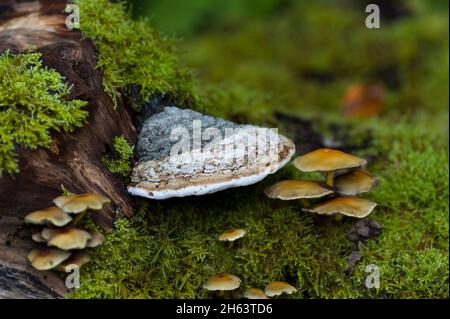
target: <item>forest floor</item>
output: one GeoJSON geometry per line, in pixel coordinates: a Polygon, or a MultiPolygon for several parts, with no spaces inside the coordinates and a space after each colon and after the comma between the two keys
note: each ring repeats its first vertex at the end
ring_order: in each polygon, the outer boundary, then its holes
{"type": "Polygon", "coordinates": [[[68,296],[74,298],[208,298],[216,296],[201,288],[204,281],[213,274],[229,271],[242,279],[241,289],[223,297],[238,297],[243,288],[263,288],[272,280],[284,280],[298,288],[291,298],[449,298],[449,284],[448,52],[448,15],[419,9],[412,15],[387,24],[378,31],[363,28],[360,14],[331,6],[299,5],[279,18],[228,27],[181,41],[182,60],[196,72],[195,81],[200,102],[195,105],[186,105],[209,114],[240,122],[276,127],[297,143],[297,153],[302,153],[329,144],[369,159],[367,169],[379,178],[378,186],[365,196],[379,204],[368,218],[382,224],[381,235],[358,245],[345,238],[356,221],[350,218],[337,221],[332,218],[320,218],[301,211],[301,203],[294,201],[279,201],[266,198],[262,190],[273,182],[289,178],[312,178],[321,176],[300,173],[291,164],[256,185],[203,196],[156,201],[137,199],[138,209],[131,220],[117,220],[114,232],[106,234],[106,243],[94,251],[92,262],[82,270],[81,287],[68,296]],[[358,119],[342,116],[342,97],[346,89],[356,83],[375,83],[384,89],[380,111],[370,117],[358,119]],[[227,228],[245,228],[248,235],[233,244],[220,243],[216,237],[227,228]],[[380,271],[380,288],[370,289],[365,286],[367,265],[376,265],[380,271]],[[355,251],[361,255],[361,260],[350,272],[348,258],[355,251]]]}

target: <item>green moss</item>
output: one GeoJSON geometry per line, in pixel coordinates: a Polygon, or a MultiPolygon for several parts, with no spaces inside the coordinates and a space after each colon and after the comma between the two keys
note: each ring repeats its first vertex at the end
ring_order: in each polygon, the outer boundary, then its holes
{"type": "Polygon", "coordinates": [[[0,178],[4,172],[11,174],[19,172],[16,150],[17,146],[33,150],[39,147],[46,147],[51,143],[51,131],[71,131],[76,128],[82,126],[87,116],[87,112],[82,109],[87,103],[80,100],[69,100],[70,86],[64,83],[63,77],[57,72],[42,65],[40,53],[31,53],[14,55],[7,51],[0,55],[0,104],[0,178]]]}
{"type": "Polygon", "coordinates": [[[111,173],[116,174],[127,179],[130,175],[132,170],[132,165],[131,161],[133,156],[134,147],[126,140],[124,136],[117,136],[113,138],[113,142],[114,152],[113,156],[108,155],[104,155],[100,158],[102,162],[111,173]]]}
{"type": "Polygon", "coordinates": [[[249,23],[236,31],[218,32],[203,35],[189,43],[191,64],[199,69],[199,83],[209,83],[197,87],[201,102],[195,106],[205,112],[229,118],[261,123],[273,121],[272,113],[279,110],[302,116],[308,114],[339,125],[357,125],[348,138],[353,142],[364,139],[367,129],[371,130],[374,139],[368,148],[356,153],[369,159],[368,170],[380,178],[378,186],[365,196],[380,204],[368,218],[379,221],[383,228],[380,236],[358,247],[345,238],[354,221],[346,217],[341,223],[302,212],[300,203],[295,201],[286,202],[267,199],[263,193],[265,187],[278,180],[289,178],[315,178],[321,175],[302,174],[289,165],[276,174],[255,185],[204,196],[160,201],[140,201],[136,215],[130,220],[118,220],[115,231],[106,236],[106,244],[96,249],[91,263],[82,271],[81,288],[71,293],[70,298],[209,298],[214,296],[200,287],[211,274],[228,271],[242,278],[242,288],[224,297],[236,297],[247,287],[263,288],[270,280],[286,280],[297,287],[298,292],[288,298],[449,298],[449,250],[448,85],[448,73],[440,67],[448,65],[447,18],[441,14],[435,15],[425,11],[383,27],[383,33],[361,27],[363,20],[359,14],[332,6],[319,6],[308,4],[286,12],[285,16],[263,23],[249,23]],[[365,122],[341,119],[339,106],[343,92],[348,85],[363,80],[378,80],[387,83],[387,96],[384,114],[365,122]],[[216,239],[219,234],[230,227],[244,227],[248,235],[231,245],[226,245],[216,239]],[[378,265],[381,271],[380,289],[369,289],[364,286],[367,264],[378,265]],[[344,275],[349,253],[358,249],[364,258],[350,275],[344,275]],[[397,77],[398,85],[386,82],[397,77]],[[384,74],[386,69],[392,71],[387,80],[384,74]]]}
{"type": "Polygon", "coordinates": [[[80,27],[84,36],[92,39],[99,51],[97,58],[99,66],[103,73],[103,86],[116,103],[122,92],[131,94],[134,87],[140,88],[141,103],[148,100],[151,95],[169,96],[173,101],[180,103],[189,103],[195,100],[192,91],[189,72],[180,65],[171,42],[149,26],[148,21],[142,19],[137,21],[132,20],[124,1],[113,2],[105,0],[77,0],[80,7],[80,27]]]}

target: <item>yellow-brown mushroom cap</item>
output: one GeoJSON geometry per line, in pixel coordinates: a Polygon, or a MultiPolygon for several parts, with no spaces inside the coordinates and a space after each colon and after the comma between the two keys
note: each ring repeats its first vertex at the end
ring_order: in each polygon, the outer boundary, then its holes
{"type": "Polygon", "coordinates": [[[326,201],[309,208],[304,208],[305,211],[316,213],[322,215],[333,215],[338,213],[343,215],[360,218],[363,218],[369,215],[376,206],[376,203],[366,199],[354,196],[341,196],[326,201]]]}
{"type": "Polygon", "coordinates": [[[74,267],[76,267],[80,268],[91,260],[90,256],[85,252],[83,251],[78,251],[73,253],[72,254],[68,259],[67,259],[57,266],[56,269],[57,270],[65,272],[70,272],[72,271],[74,267]]]}
{"type": "Polygon", "coordinates": [[[91,239],[87,242],[86,247],[93,248],[98,246],[102,244],[103,243],[105,238],[101,233],[92,231],[90,232],[89,232],[91,236],[91,239]]]}
{"type": "Polygon", "coordinates": [[[293,163],[296,168],[304,172],[310,172],[321,171],[325,172],[357,167],[359,167],[367,164],[367,161],[365,159],[354,156],[341,151],[333,149],[324,148],[322,149],[318,149],[304,155],[300,156],[295,159],[293,163]]]}
{"type": "Polygon", "coordinates": [[[87,243],[91,238],[90,233],[84,230],[75,228],[67,228],[63,229],[45,229],[41,232],[42,236],[48,241],[48,245],[56,247],[65,250],[78,249],[82,249],[86,247],[87,243]]]}
{"type": "Polygon", "coordinates": [[[243,297],[247,299],[269,299],[265,293],[261,289],[255,288],[249,288],[244,292],[243,297]]]}
{"type": "Polygon", "coordinates": [[[264,291],[267,296],[270,297],[278,296],[283,294],[283,293],[287,294],[291,294],[296,292],[297,291],[295,287],[286,282],[280,281],[275,281],[266,286],[264,291]]]}
{"type": "Polygon", "coordinates": [[[265,189],[265,193],[267,197],[271,198],[275,198],[283,200],[292,200],[306,198],[317,198],[325,196],[333,193],[333,190],[329,188],[322,183],[317,182],[313,181],[295,180],[286,180],[277,183],[265,189]]]}
{"type": "Polygon", "coordinates": [[[27,255],[28,259],[34,268],[41,270],[48,270],[53,268],[57,266],[61,263],[66,260],[70,257],[71,253],[66,251],[54,248],[44,248],[42,249],[34,249],[27,255]]]}
{"type": "Polygon", "coordinates": [[[46,243],[45,237],[44,239],[41,233],[42,232],[35,232],[37,233],[33,233],[31,238],[32,238],[33,241],[40,243],[46,243]]]}
{"type": "Polygon", "coordinates": [[[229,229],[220,235],[219,238],[220,241],[234,241],[242,237],[246,234],[246,230],[244,229],[229,229]]]}
{"type": "Polygon", "coordinates": [[[221,274],[210,277],[203,285],[203,288],[212,291],[224,291],[237,289],[240,285],[241,281],[238,277],[228,273],[223,273],[225,274],[221,274]]]}
{"type": "Polygon", "coordinates": [[[370,191],[376,183],[377,178],[372,176],[366,172],[361,170],[357,170],[339,176],[334,179],[334,186],[337,192],[344,195],[355,195],[366,192],[370,191]]]}
{"type": "Polygon", "coordinates": [[[34,211],[25,216],[25,222],[38,225],[51,224],[59,227],[67,225],[72,219],[68,214],[57,207],[51,207],[46,209],[34,211]]]}
{"type": "Polygon", "coordinates": [[[98,194],[88,193],[83,194],[73,195],[61,196],[54,199],[53,203],[64,211],[70,213],[80,213],[88,209],[98,210],[102,209],[104,204],[110,203],[110,199],[102,195],[98,194]]]}

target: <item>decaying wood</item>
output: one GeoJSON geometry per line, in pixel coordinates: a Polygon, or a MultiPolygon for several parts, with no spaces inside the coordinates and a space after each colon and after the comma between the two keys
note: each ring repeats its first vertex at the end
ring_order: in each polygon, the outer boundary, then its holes
{"type": "Polygon", "coordinates": [[[9,49],[13,52],[19,53],[34,47],[42,54],[45,65],[55,69],[63,75],[68,83],[73,85],[71,97],[88,101],[89,116],[86,125],[70,134],[53,132],[53,144],[48,148],[43,148],[33,151],[18,148],[20,173],[13,176],[4,175],[0,180],[0,298],[11,297],[54,297],[61,296],[66,293],[60,277],[51,272],[37,272],[31,268],[26,260],[26,254],[34,245],[29,236],[25,238],[16,237],[16,233],[23,225],[23,217],[31,211],[52,206],[52,200],[61,193],[61,185],[74,193],[93,192],[107,195],[113,201],[101,212],[94,215],[95,221],[105,229],[110,229],[114,220],[119,217],[132,215],[133,203],[122,182],[106,170],[100,161],[101,155],[111,150],[113,137],[122,134],[132,143],[136,142],[136,130],[133,124],[133,115],[130,107],[119,100],[116,109],[112,101],[102,88],[102,74],[96,67],[96,50],[92,42],[87,39],[83,39],[79,31],[68,29],[65,24],[66,16],[64,12],[66,1],[45,0],[28,2],[0,0],[0,52],[9,49]]]}

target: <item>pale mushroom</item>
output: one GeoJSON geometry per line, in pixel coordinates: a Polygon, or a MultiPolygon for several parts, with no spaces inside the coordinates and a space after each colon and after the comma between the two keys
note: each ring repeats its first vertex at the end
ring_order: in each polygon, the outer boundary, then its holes
{"type": "Polygon", "coordinates": [[[275,281],[270,283],[270,284],[266,286],[264,291],[267,296],[270,297],[279,296],[283,294],[291,294],[296,292],[297,291],[295,287],[286,282],[280,281],[275,281]]]}
{"type": "Polygon", "coordinates": [[[91,235],[86,231],[81,229],[73,228],[67,228],[63,229],[56,229],[54,230],[44,229],[41,234],[48,241],[48,245],[56,247],[65,250],[77,249],[81,249],[85,248],[88,242],[91,238],[91,235]]]}
{"type": "Polygon", "coordinates": [[[317,182],[313,181],[297,180],[286,180],[277,183],[265,189],[265,193],[267,197],[285,200],[305,199],[312,198],[317,198],[325,196],[333,193],[333,190],[328,187],[322,183],[317,182]]]}
{"type": "Polygon", "coordinates": [[[211,291],[225,291],[237,289],[240,285],[241,281],[238,277],[228,273],[223,273],[225,274],[221,274],[210,277],[203,285],[203,288],[208,290],[211,291]]]}
{"type": "Polygon", "coordinates": [[[42,236],[41,232],[35,232],[37,233],[33,233],[31,238],[32,238],[33,241],[40,243],[46,243],[46,241],[44,237],[42,236]]]}
{"type": "Polygon", "coordinates": [[[57,266],[61,263],[66,260],[70,257],[71,253],[66,251],[54,248],[44,248],[42,249],[34,249],[27,255],[28,259],[34,268],[41,270],[48,270],[53,268],[57,266]]]}
{"type": "Polygon", "coordinates": [[[244,292],[243,297],[247,299],[269,299],[265,293],[261,289],[253,288],[249,288],[244,292]]]}
{"type": "Polygon", "coordinates": [[[51,207],[46,209],[34,211],[25,216],[25,222],[37,225],[51,224],[59,227],[67,225],[72,219],[68,214],[57,207],[51,207]]]}
{"type": "Polygon", "coordinates": [[[93,248],[98,246],[102,244],[103,243],[105,238],[101,233],[92,231],[90,232],[89,232],[91,236],[91,239],[87,242],[86,247],[93,248]]]}
{"type": "Polygon", "coordinates": [[[218,239],[221,241],[229,241],[231,242],[236,240],[242,237],[246,234],[246,230],[244,229],[229,229],[220,235],[218,239]]]}
{"type": "Polygon", "coordinates": [[[68,273],[72,271],[75,267],[80,268],[91,260],[90,256],[85,252],[83,251],[78,251],[74,253],[72,253],[72,254],[68,259],[64,261],[55,268],[56,270],[68,273]]]}
{"type": "Polygon", "coordinates": [[[322,215],[329,215],[340,214],[353,217],[363,218],[369,215],[376,206],[377,204],[369,200],[354,196],[341,196],[326,201],[309,208],[304,208],[303,210],[310,212],[316,213],[322,215]]]}
{"type": "Polygon", "coordinates": [[[364,193],[369,191],[373,188],[376,183],[377,179],[376,177],[372,176],[366,172],[361,170],[357,170],[336,177],[334,181],[334,185],[337,192],[344,195],[356,195],[360,193],[364,193]]]}
{"type": "Polygon", "coordinates": [[[110,203],[110,199],[102,195],[98,194],[88,193],[83,194],[73,195],[68,195],[60,196],[54,199],[53,203],[64,211],[68,213],[72,213],[77,214],[86,211],[87,209],[98,210],[102,209],[104,204],[110,203]]]}
{"type": "Polygon", "coordinates": [[[319,149],[298,157],[293,162],[296,168],[304,172],[313,172],[318,171],[326,173],[326,178],[328,186],[333,186],[334,172],[340,170],[364,166],[367,164],[367,160],[334,149],[322,148],[324,149],[319,149]]]}

